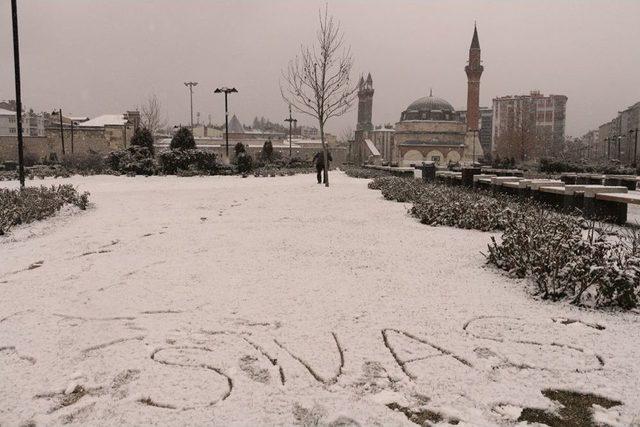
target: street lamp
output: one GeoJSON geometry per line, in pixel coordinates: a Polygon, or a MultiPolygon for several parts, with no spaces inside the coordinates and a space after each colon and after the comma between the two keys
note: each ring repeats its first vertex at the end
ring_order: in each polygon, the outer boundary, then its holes
{"type": "Polygon", "coordinates": [[[621,162],[621,142],[622,136],[618,135],[620,136],[617,136],[618,146],[618,161],[621,162]]]}
{"type": "Polygon", "coordinates": [[[198,82],[185,82],[184,85],[189,88],[190,96],[190,117],[191,129],[193,132],[193,87],[198,85],[198,82]]]}
{"type": "Polygon", "coordinates": [[[15,86],[16,108],[16,119],[17,125],[18,147],[19,178],[21,190],[25,186],[24,165],[23,142],[22,113],[21,93],[20,74],[19,47],[17,8],[17,0],[11,0],[12,23],[13,35],[14,70],[15,74],[15,86]]]}
{"type": "Polygon", "coordinates": [[[634,129],[629,130],[629,135],[631,138],[631,135],[635,133],[634,154],[634,160],[633,164],[635,168],[637,165],[637,155],[638,135],[638,128],[634,129]]]}
{"type": "Polygon", "coordinates": [[[291,162],[292,154],[292,125],[293,123],[297,123],[297,120],[292,117],[291,105],[289,105],[289,117],[284,120],[284,121],[289,123],[289,143],[290,147],[289,152],[289,159],[291,162]]]}
{"type": "Polygon", "coordinates": [[[233,88],[222,87],[214,89],[214,93],[224,93],[225,105],[225,133],[226,153],[227,159],[229,156],[229,151],[228,128],[228,100],[227,98],[229,93],[238,93],[237,89],[233,88]]]}

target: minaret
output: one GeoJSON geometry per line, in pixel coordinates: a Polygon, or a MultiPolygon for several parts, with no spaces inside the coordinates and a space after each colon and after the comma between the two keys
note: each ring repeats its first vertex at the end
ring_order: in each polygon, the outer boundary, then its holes
{"type": "Polygon", "coordinates": [[[372,119],[372,105],[374,92],[371,74],[369,73],[365,82],[363,77],[360,78],[358,89],[358,120],[356,130],[363,131],[369,131],[373,130],[372,119]]]}
{"type": "Polygon", "coordinates": [[[474,31],[469,53],[468,65],[464,68],[468,79],[467,109],[466,113],[467,129],[467,141],[465,141],[465,158],[475,161],[483,155],[482,149],[479,143],[478,133],[479,133],[479,121],[480,117],[479,108],[480,79],[483,72],[483,67],[481,64],[481,52],[477,30],[477,28],[474,24],[474,31]]]}

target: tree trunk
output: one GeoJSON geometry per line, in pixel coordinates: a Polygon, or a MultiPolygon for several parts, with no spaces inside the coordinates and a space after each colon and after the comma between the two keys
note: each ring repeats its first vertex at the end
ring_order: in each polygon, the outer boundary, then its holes
{"type": "Polygon", "coordinates": [[[324,176],[323,176],[325,187],[329,187],[328,171],[329,165],[327,147],[325,142],[324,131],[324,126],[321,120],[319,124],[320,129],[320,133],[323,152],[324,166],[324,176]]]}

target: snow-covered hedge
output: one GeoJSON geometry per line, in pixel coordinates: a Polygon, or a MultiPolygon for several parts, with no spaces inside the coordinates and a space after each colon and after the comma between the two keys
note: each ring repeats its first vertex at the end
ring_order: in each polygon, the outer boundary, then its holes
{"type": "Polygon", "coordinates": [[[520,278],[531,277],[535,285],[535,292],[542,297],[555,300],[568,299],[574,304],[598,307],[616,306],[625,309],[637,308],[640,292],[640,258],[637,249],[637,238],[610,232],[606,227],[598,223],[542,210],[522,209],[515,212],[512,220],[507,225],[501,238],[492,237],[487,257],[488,262],[520,278]]]}
{"type": "Polygon", "coordinates": [[[349,176],[355,178],[373,179],[379,177],[383,177],[390,176],[390,173],[385,171],[361,167],[353,166],[341,166],[341,169],[349,176]]]}
{"type": "Polygon", "coordinates": [[[416,180],[394,177],[376,178],[369,184],[369,188],[381,190],[383,195],[386,199],[402,202],[414,202],[409,212],[423,223],[430,225],[440,225],[451,226],[468,229],[476,229],[485,231],[502,230],[513,215],[513,210],[518,207],[518,202],[507,196],[500,195],[494,196],[482,191],[473,191],[463,187],[455,187],[434,183],[423,183],[416,180]]]}
{"type": "Polygon", "coordinates": [[[13,226],[34,221],[43,219],[56,214],[65,204],[73,204],[83,210],[87,208],[89,193],[85,192],[81,194],[70,184],[55,186],[47,187],[43,186],[37,187],[27,187],[22,190],[18,190],[0,189],[0,235],[4,234],[13,226]]]}
{"type": "Polygon", "coordinates": [[[637,307],[640,296],[640,233],[612,233],[608,226],[576,216],[569,216],[546,210],[537,204],[476,190],[433,183],[425,184],[415,180],[393,177],[376,178],[369,184],[369,188],[381,190],[386,199],[413,203],[409,212],[423,223],[431,225],[442,225],[487,231],[504,230],[501,238],[492,237],[487,256],[488,262],[519,278],[531,277],[535,285],[535,293],[541,297],[555,300],[566,299],[575,304],[599,307],[615,306],[625,309],[637,307]]]}

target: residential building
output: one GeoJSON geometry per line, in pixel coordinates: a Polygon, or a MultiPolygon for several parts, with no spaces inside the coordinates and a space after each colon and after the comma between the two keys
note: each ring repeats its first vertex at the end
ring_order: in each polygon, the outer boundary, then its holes
{"type": "MultiPolygon", "coordinates": [[[[45,131],[44,118],[42,114],[37,114],[32,110],[23,113],[22,126],[23,124],[23,136],[45,136],[45,131]]],[[[15,110],[0,109],[0,136],[17,136],[17,119],[15,110]]]]}
{"type": "Polygon", "coordinates": [[[603,160],[616,160],[623,164],[628,165],[636,164],[640,153],[638,153],[638,134],[640,127],[640,102],[638,102],[620,112],[615,118],[599,127],[598,144],[603,147],[603,160]]]}
{"type": "Polygon", "coordinates": [[[568,98],[563,95],[551,95],[545,96],[538,91],[531,91],[529,95],[505,96],[493,99],[493,130],[492,134],[493,156],[513,158],[519,161],[537,160],[541,157],[558,156],[562,151],[565,138],[566,104],[568,98]]]}

